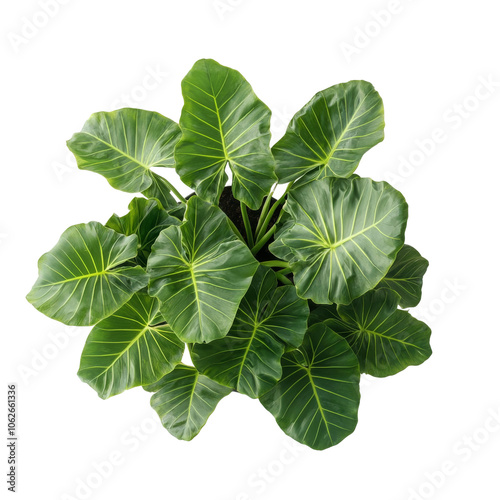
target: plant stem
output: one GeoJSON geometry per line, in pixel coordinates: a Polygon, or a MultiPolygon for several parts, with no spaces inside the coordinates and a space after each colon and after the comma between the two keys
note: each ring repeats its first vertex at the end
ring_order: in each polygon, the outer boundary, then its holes
{"type": "Polygon", "coordinates": [[[179,200],[181,203],[186,204],[187,204],[187,201],[177,190],[167,179],[163,178],[164,182],[179,200]]]}
{"type": "Polygon", "coordinates": [[[273,195],[278,185],[277,183],[267,197],[261,212],[255,232],[256,237],[260,231],[263,223],[267,215],[273,195]]]}
{"type": "Polygon", "coordinates": [[[286,276],[286,275],[291,273],[292,271],[291,267],[287,267],[287,268],[281,270],[277,273],[285,276],[286,276]]]}
{"type": "MultiPolygon", "coordinates": [[[[262,236],[262,234],[266,231],[273,216],[278,207],[284,202],[285,198],[289,191],[293,183],[289,183],[286,189],[281,198],[276,201],[268,212],[260,228],[258,226],[256,233],[256,240],[259,241],[262,236]]],[[[261,216],[262,218],[262,213],[261,216]]]]}
{"type": "Polygon", "coordinates": [[[261,239],[257,241],[257,243],[253,246],[251,250],[254,256],[255,255],[261,250],[261,249],[269,240],[273,235],[276,231],[277,227],[275,224],[261,239]]]}
{"type": "Polygon", "coordinates": [[[277,279],[283,283],[283,284],[288,285],[293,285],[292,281],[291,281],[283,275],[279,273],[276,274],[277,279]]]}
{"type": "Polygon", "coordinates": [[[285,269],[289,267],[289,263],[285,261],[279,260],[270,260],[272,261],[267,261],[261,262],[261,265],[263,265],[267,267],[278,267],[283,268],[285,269]]]}
{"type": "Polygon", "coordinates": [[[247,244],[244,238],[241,234],[237,227],[235,225],[228,216],[227,219],[231,227],[236,235],[243,243],[247,244]]]}
{"type": "Polygon", "coordinates": [[[252,248],[254,245],[254,240],[250,221],[249,219],[246,205],[242,202],[240,200],[240,207],[244,224],[246,232],[249,247],[252,248]]]}

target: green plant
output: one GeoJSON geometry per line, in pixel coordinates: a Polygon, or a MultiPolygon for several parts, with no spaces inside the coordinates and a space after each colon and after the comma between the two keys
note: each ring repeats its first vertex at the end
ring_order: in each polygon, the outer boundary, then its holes
{"type": "Polygon", "coordinates": [[[69,325],[94,325],[84,348],[78,375],[104,399],[139,385],[154,393],[150,402],[168,431],[180,439],[190,440],[198,433],[220,400],[233,390],[260,400],[287,435],[315,449],[328,449],[352,433],[357,423],[360,372],[383,378],[424,361],[430,356],[430,329],[403,309],[419,304],[423,277],[429,263],[413,248],[403,243],[408,213],[404,196],[389,185],[353,174],[365,152],[384,139],[383,102],[371,84],[360,80],[336,85],[316,94],[293,118],[284,136],[270,149],[270,110],[260,101],[242,75],[211,60],[199,60],[182,82],[184,104],[179,125],[157,113],[129,108],[94,114],[68,142],[80,169],[101,173],[117,190],[144,195],[131,201],[127,215],[113,215],[104,226],[97,222],[72,226],[39,262],[39,277],[27,298],[41,313],[69,325]],[[173,168],[195,193],[187,201],[168,180],[153,171],[153,167],[173,168]],[[186,343],[194,367],[181,363],[186,343]],[[273,197],[278,184],[287,184],[282,196],[273,197]],[[232,186],[226,187],[228,165],[232,173],[232,186]]]}

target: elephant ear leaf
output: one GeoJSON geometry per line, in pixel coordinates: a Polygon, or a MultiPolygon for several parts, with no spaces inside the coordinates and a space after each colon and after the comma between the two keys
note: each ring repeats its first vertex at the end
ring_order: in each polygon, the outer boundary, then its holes
{"type": "Polygon", "coordinates": [[[412,365],[419,365],[429,358],[432,353],[429,343],[431,332],[430,328],[424,323],[412,317],[409,313],[398,308],[399,295],[394,291],[387,289],[380,289],[371,291],[347,305],[338,305],[336,313],[333,307],[329,307],[329,319],[323,316],[325,324],[347,340],[358,357],[361,371],[377,377],[386,377],[397,373],[412,365]]]}
{"type": "Polygon", "coordinates": [[[208,342],[225,336],[231,327],[239,305],[249,286],[258,264],[249,249],[235,234],[231,228],[225,214],[218,208],[194,196],[188,201],[184,223],[180,226],[172,226],[162,231],[153,246],[148,261],[148,272],[151,278],[149,287],[150,293],[160,299],[162,313],[180,339],[186,342],[208,342]]]}
{"type": "Polygon", "coordinates": [[[104,176],[112,187],[130,193],[141,192],[150,187],[153,182],[150,169],[154,167],[174,167],[174,148],[180,136],[179,125],[158,113],[138,109],[124,108],[111,112],[100,112],[93,114],[85,124],[81,132],[74,134],[67,144],[75,156],[80,169],[93,171],[104,176]]]}
{"type": "Polygon", "coordinates": [[[348,177],[355,171],[364,153],[384,139],[384,113],[382,100],[371,84],[365,81],[352,81],[333,86],[316,94],[293,118],[284,136],[272,147],[276,162],[276,170],[280,183],[293,181],[314,170],[314,178],[332,177],[348,177]]]}
{"type": "Polygon", "coordinates": [[[151,405],[158,414],[164,427],[177,439],[189,441],[195,437],[203,427],[221,399],[230,393],[231,389],[220,385],[207,377],[199,373],[195,368],[181,364],[155,384],[144,388],[150,392],[155,392],[151,399],[151,405]]]}
{"type": "Polygon", "coordinates": [[[307,319],[309,311],[306,301],[299,298],[293,286],[278,286],[275,272],[262,266],[257,270],[250,287],[241,304],[231,329],[226,337],[206,344],[194,344],[191,353],[193,362],[200,371],[221,384],[236,390],[253,398],[258,398],[274,386],[281,376],[281,366],[280,361],[286,345],[297,347],[301,345],[307,326],[307,319]]]}
{"type": "Polygon", "coordinates": [[[161,207],[155,199],[149,200],[142,198],[134,198],[129,205],[129,213],[124,216],[120,217],[115,214],[108,221],[106,226],[122,234],[129,235],[136,234],[138,238],[138,254],[136,260],[139,265],[145,266],[153,244],[162,230],[173,225],[180,225],[180,221],[176,218],[172,216],[161,207]]]}
{"type": "Polygon", "coordinates": [[[311,182],[291,192],[285,207],[295,223],[270,246],[272,252],[277,248],[283,256],[283,247],[288,248],[293,256],[288,258],[293,272],[298,295],[319,304],[347,304],[376,286],[389,270],[403,244],[408,212],[408,208],[404,197],[387,183],[364,178],[342,179],[328,178],[311,182]]]}
{"type": "Polygon", "coordinates": [[[228,178],[225,171],[228,163],[233,175],[232,188],[234,197],[243,202],[252,209],[258,209],[273,183],[277,180],[274,171],[274,159],[269,145],[271,112],[267,106],[257,98],[250,85],[239,72],[223,66],[212,60],[205,59],[197,62],[182,82],[184,105],[180,120],[182,137],[175,150],[176,169],[184,183],[193,188],[200,197],[210,202],[217,203],[228,178]]]}
{"type": "Polygon", "coordinates": [[[39,277],[26,299],[44,315],[68,325],[83,326],[92,325],[113,313],[129,300],[134,293],[148,285],[148,276],[140,266],[128,266],[123,264],[134,259],[137,254],[138,239],[136,235],[124,236],[96,222],[72,226],[65,231],[54,248],[39,259],[39,277]]]}
{"type": "Polygon", "coordinates": [[[405,308],[415,307],[420,303],[422,292],[423,277],[427,270],[429,264],[428,260],[421,256],[419,252],[414,248],[408,245],[404,245],[397,255],[395,262],[391,267],[388,272],[377,286],[377,288],[388,288],[393,290],[398,293],[400,297],[399,302],[400,307],[405,308]]]}
{"type": "Polygon", "coordinates": [[[276,386],[260,398],[261,403],[275,417],[278,424],[285,433],[297,441],[317,450],[322,450],[337,444],[354,431],[357,424],[357,416],[360,399],[359,383],[360,375],[358,362],[348,343],[324,324],[316,324],[308,329],[303,344],[298,350],[287,353],[282,357],[283,376],[276,386]]]}
{"type": "Polygon", "coordinates": [[[128,302],[112,315],[98,323],[92,330],[87,340],[82,354],[80,368],[78,374],[81,379],[95,389],[101,398],[105,399],[131,388],[156,382],[180,363],[184,349],[184,344],[176,336],[160,314],[158,300],[143,293],[137,293],[128,302]]]}

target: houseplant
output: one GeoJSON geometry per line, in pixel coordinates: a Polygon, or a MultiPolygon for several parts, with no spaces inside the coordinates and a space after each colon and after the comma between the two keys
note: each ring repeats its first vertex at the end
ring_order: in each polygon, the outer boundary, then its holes
{"type": "Polygon", "coordinates": [[[360,80],[336,85],[316,94],[293,118],[284,136],[270,149],[270,112],[240,73],[210,60],[199,60],[182,82],[184,105],[179,124],[157,113],[129,108],[94,114],[68,142],[80,169],[101,173],[115,189],[143,195],[133,199],[125,216],[113,215],[104,226],[96,221],[67,228],[54,248],[39,258],[39,278],[26,298],[41,312],[68,325],[94,326],[85,344],[78,375],[104,399],[138,386],[154,393],[150,401],[168,431],[180,439],[190,440],[198,433],[221,399],[234,390],[259,400],[289,436],[315,449],[327,449],[352,433],[357,423],[360,372],[383,378],[424,361],[430,356],[430,329],[405,311],[420,301],[422,281],[428,262],[412,247],[403,243],[408,211],[403,195],[386,183],[359,177],[354,173],[364,153],[384,138],[383,102],[371,84],[360,80]],[[155,167],[175,169],[181,180],[196,193],[185,199],[155,167]],[[193,366],[181,363],[186,343],[193,366]],[[286,184],[283,195],[274,195],[279,184],[286,184]],[[231,187],[226,187],[229,170],[232,176],[231,187]]]}

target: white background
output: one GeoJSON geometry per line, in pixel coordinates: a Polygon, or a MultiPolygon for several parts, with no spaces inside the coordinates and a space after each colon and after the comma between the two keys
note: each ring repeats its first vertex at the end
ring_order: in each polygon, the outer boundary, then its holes
{"type": "Polygon", "coordinates": [[[498,6],[493,0],[393,0],[359,1],[237,0],[140,0],[56,0],[57,10],[48,19],[37,0],[18,0],[1,4],[1,136],[2,144],[0,233],[2,349],[2,382],[17,382],[19,397],[19,457],[18,498],[25,500],[177,498],[212,500],[276,499],[415,500],[422,498],[499,500],[500,412],[498,217],[500,88],[498,6]],[[138,388],[104,402],[75,376],[88,328],[71,329],[39,314],[24,298],[37,276],[37,258],[52,247],[66,227],[93,219],[104,223],[113,212],[123,215],[132,196],[112,189],[100,175],[77,170],[66,153],[65,142],[93,112],[131,105],[157,111],[178,121],[182,103],[179,82],[195,61],[207,56],[241,71],[274,112],[273,141],[279,138],[292,114],[324,87],[357,78],[372,82],[385,100],[386,140],[366,154],[357,173],[393,183],[406,197],[411,210],[406,240],[430,260],[422,302],[415,314],[431,324],[433,355],[429,361],[389,379],[364,378],[357,432],[336,447],[320,453],[292,443],[258,402],[236,394],[224,399],[199,436],[189,443],[178,441],[159,425],[146,393],[138,388]],[[96,466],[115,458],[113,470],[96,466]]]}

